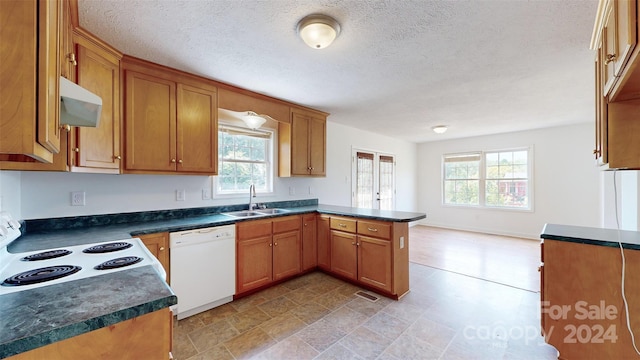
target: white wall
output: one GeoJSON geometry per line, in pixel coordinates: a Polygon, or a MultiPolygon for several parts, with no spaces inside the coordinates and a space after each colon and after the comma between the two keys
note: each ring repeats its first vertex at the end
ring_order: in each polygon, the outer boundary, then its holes
{"type": "MultiPolygon", "coordinates": [[[[202,200],[201,192],[203,188],[211,189],[213,178],[204,176],[152,175],[112,175],[42,172],[26,171],[22,172],[0,171],[0,195],[5,206],[16,218],[31,219],[98,214],[213,206],[248,202],[248,196],[202,200]],[[86,206],[70,206],[70,191],[85,191],[86,197],[86,206]],[[175,192],[178,188],[186,190],[186,201],[176,201],[175,192]]],[[[406,142],[340,125],[329,121],[327,125],[327,178],[276,178],[274,185],[275,194],[271,196],[258,195],[257,202],[318,198],[321,204],[351,206],[351,147],[360,147],[395,154],[397,158],[397,180],[398,188],[396,209],[407,211],[417,211],[416,177],[416,144],[406,142]]]]}
{"type": "Polygon", "coordinates": [[[601,190],[602,200],[601,219],[602,217],[601,227],[617,229],[618,227],[623,230],[640,231],[640,171],[603,171],[600,177],[601,181],[601,190]]]}
{"type": "Polygon", "coordinates": [[[21,190],[21,173],[19,172],[0,171],[0,211],[8,211],[14,217],[20,219],[21,209],[21,202],[20,198],[21,190]]]}
{"type": "Polygon", "coordinates": [[[600,223],[600,172],[596,166],[592,155],[593,145],[593,127],[590,123],[561,127],[427,143],[418,145],[419,170],[418,175],[419,211],[427,213],[427,218],[421,224],[465,230],[538,239],[545,222],[572,225],[598,227],[600,223]],[[534,146],[534,210],[530,212],[453,207],[441,205],[441,159],[443,154],[471,151],[508,149],[528,146],[534,146]]]}

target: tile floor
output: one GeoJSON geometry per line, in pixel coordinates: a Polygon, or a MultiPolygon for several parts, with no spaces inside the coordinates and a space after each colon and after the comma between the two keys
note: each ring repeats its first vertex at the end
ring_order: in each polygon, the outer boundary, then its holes
{"type": "Polygon", "coordinates": [[[377,359],[381,360],[436,359],[556,359],[556,350],[544,343],[539,328],[539,294],[413,263],[410,263],[411,292],[397,302],[383,297],[374,303],[354,295],[359,288],[319,272],[305,275],[239,300],[176,322],[174,330],[174,356],[176,360],[273,359],[281,360],[328,359],[377,359]]]}

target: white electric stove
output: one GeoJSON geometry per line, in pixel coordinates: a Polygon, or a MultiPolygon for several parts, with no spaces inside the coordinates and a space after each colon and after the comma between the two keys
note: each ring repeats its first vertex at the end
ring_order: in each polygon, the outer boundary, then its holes
{"type": "Polygon", "coordinates": [[[93,276],[97,276],[117,271],[126,270],[141,266],[152,265],[165,280],[166,272],[160,263],[149,251],[139,238],[134,238],[62,247],[14,254],[8,252],[7,245],[21,235],[19,223],[6,213],[0,213],[0,295],[51,285],[72,281],[93,276]]]}

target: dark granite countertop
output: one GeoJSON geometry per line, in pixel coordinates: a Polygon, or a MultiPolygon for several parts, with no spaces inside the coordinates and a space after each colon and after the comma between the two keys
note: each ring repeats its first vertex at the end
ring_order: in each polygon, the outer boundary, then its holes
{"type": "MultiPolygon", "coordinates": [[[[0,296],[0,358],[10,356],[170,306],[177,303],[177,297],[152,267],[147,266],[117,272],[0,296]]],[[[227,225],[258,218],[243,219],[230,217],[220,213],[240,210],[246,208],[245,204],[207,208],[184,209],[33,220],[24,221],[23,235],[8,246],[8,252],[16,253],[130,238],[139,235],[162,232],[175,232],[200,228],[227,225]]],[[[327,214],[397,222],[409,222],[427,218],[425,213],[375,210],[317,204],[317,199],[270,203],[267,207],[287,209],[287,213],[259,217],[265,218],[317,212],[327,214]]]]}
{"type": "Polygon", "coordinates": [[[546,224],[542,231],[541,238],[545,239],[572,242],[586,244],[611,247],[619,247],[619,242],[621,242],[623,248],[628,249],[640,250],[640,232],[601,228],[584,227],[576,226],[552,224],[546,224]]]}
{"type": "Polygon", "coordinates": [[[0,295],[0,358],[4,358],[104,327],[177,304],[176,296],[151,265],[136,268],[28,290],[0,295]]]}

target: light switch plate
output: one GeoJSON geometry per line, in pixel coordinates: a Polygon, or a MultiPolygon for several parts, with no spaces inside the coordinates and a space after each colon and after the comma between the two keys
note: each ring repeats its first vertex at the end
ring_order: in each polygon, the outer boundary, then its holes
{"type": "Polygon", "coordinates": [[[182,190],[176,190],[176,201],[185,201],[186,197],[186,192],[183,188],[182,190]]]}

